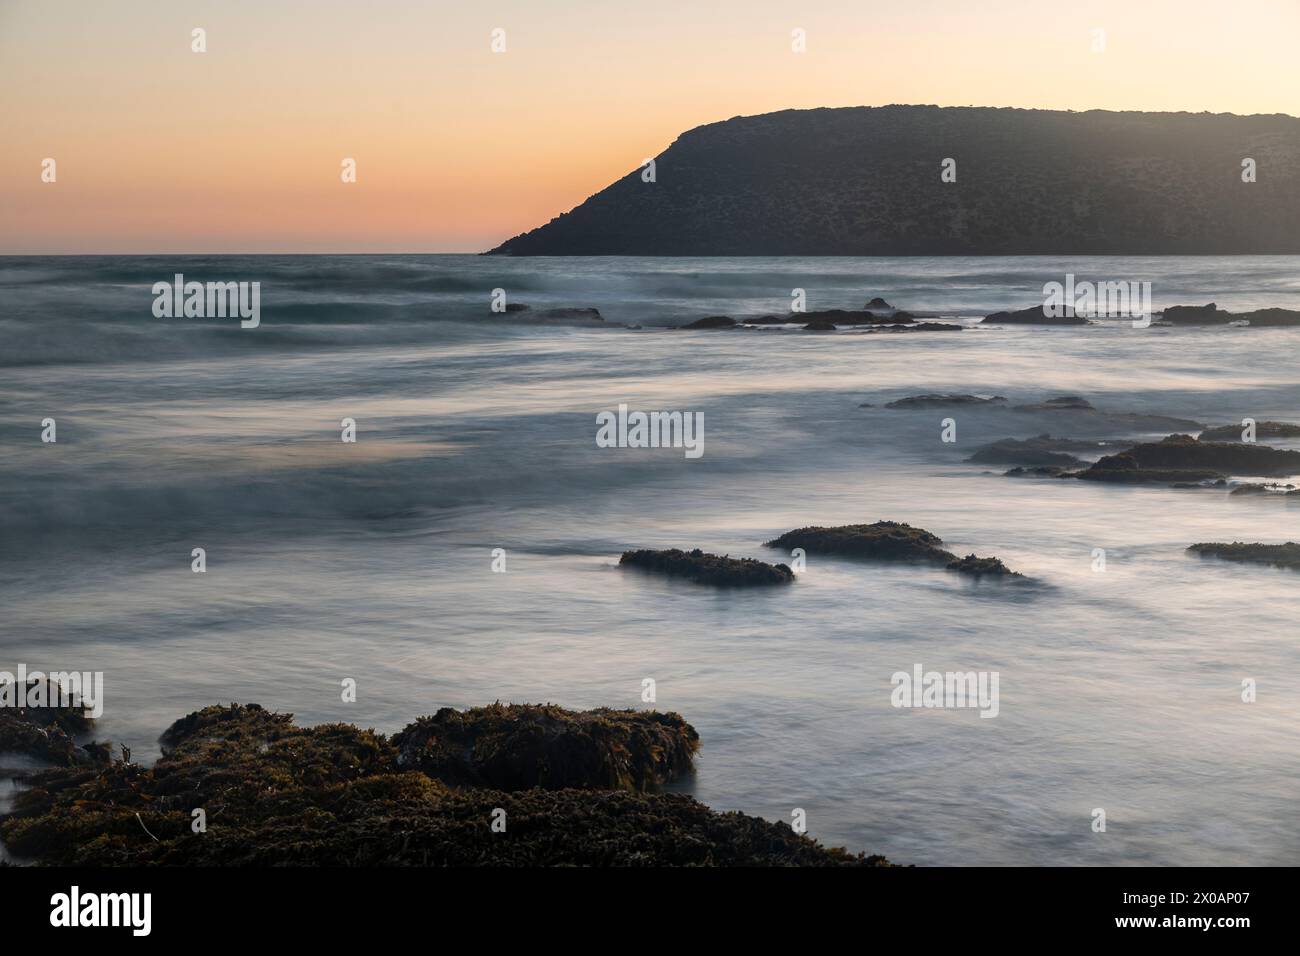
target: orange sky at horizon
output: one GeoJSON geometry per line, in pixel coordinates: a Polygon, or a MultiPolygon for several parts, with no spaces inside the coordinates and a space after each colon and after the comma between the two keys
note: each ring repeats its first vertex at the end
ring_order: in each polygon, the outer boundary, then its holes
{"type": "Polygon", "coordinates": [[[719,2],[704,10],[687,3],[469,3],[304,1],[95,3],[58,0],[0,0],[0,254],[198,252],[479,252],[565,211],[666,148],[681,132],[704,123],[781,109],[898,103],[1300,114],[1300,61],[1290,47],[1300,32],[1300,2],[1264,0],[1233,10],[1210,0],[1095,0],[1066,6],[1031,0],[993,0],[981,6],[944,0],[861,2],[719,2]],[[357,183],[343,184],[339,174],[344,157],[357,159],[357,183]],[[807,32],[807,53],[791,52],[791,30],[807,32]],[[191,52],[193,28],[206,30],[207,53],[191,52]],[[506,52],[491,52],[491,30],[505,29],[506,52]],[[41,182],[43,159],[57,162],[57,182],[41,182]],[[1093,53],[1093,29],[1105,29],[1106,50],[1093,53]]]}

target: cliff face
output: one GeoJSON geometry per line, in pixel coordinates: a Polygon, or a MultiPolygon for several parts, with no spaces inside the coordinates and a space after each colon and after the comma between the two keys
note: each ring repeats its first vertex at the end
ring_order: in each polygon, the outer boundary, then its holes
{"type": "Polygon", "coordinates": [[[785,111],[709,124],[682,134],[656,161],[656,182],[643,182],[638,168],[551,222],[500,244],[492,253],[522,255],[874,255],[945,254],[1300,254],[1300,119],[1282,115],[1196,114],[890,106],[785,111]],[[956,160],[956,182],[940,181],[944,159],[956,160]],[[1242,182],[1244,158],[1257,162],[1257,182],[1242,182]]]}

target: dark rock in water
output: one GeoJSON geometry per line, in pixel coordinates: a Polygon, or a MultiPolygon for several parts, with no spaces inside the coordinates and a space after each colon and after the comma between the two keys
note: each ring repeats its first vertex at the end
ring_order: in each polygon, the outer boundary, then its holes
{"type": "Polygon", "coordinates": [[[1054,316],[1047,313],[1044,306],[1036,306],[1014,311],[1002,311],[991,314],[981,320],[981,324],[1022,324],[1064,326],[1075,326],[1092,324],[1087,318],[1079,315],[1068,315],[1054,316]]]}
{"type": "Polygon", "coordinates": [[[872,330],[878,333],[943,332],[960,332],[965,330],[961,325],[951,323],[931,322],[888,325],[872,330]]]}
{"type": "Polygon", "coordinates": [[[1223,310],[1219,310],[1214,302],[1203,306],[1175,306],[1165,309],[1162,314],[1162,321],[1176,325],[1201,325],[1226,324],[1234,319],[1231,314],[1223,310]]]}
{"type": "Polygon", "coordinates": [[[735,320],[726,316],[709,316],[694,321],[678,328],[690,330],[693,329],[708,329],[731,328],[737,325],[735,320]]]}
{"type": "MultiPolygon", "coordinates": [[[[372,866],[680,866],[880,866],[887,860],[825,847],[785,826],[737,813],[716,813],[687,796],[579,789],[531,789],[516,791],[453,787],[418,770],[402,768],[399,748],[381,735],[342,723],[301,729],[286,715],[272,714],[256,705],[207,708],[172,727],[172,746],[151,770],[120,762],[98,770],[62,769],[40,772],[14,800],[15,811],[0,823],[0,835],[12,851],[47,865],[372,866]],[[191,809],[208,809],[207,833],[191,832],[191,809]],[[503,809],[507,836],[492,830],[503,809]]],[[[448,733],[447,744],[465,740],[463,730],[417,722],[401,735],[411,748],[427,729],[434,753],[445,753],[439,733],[448,733]]],[[[516,739],[525,755],[568,752],[543,730],[544,746],[529,740],[521,725],[516,739]]],[[[628,758],[617,750],[622,739],[616,731],[595,745],[617,765],[628,758]]],[[[480,733],[470,744],[477,750],[498,740],[480,733]]],[[[579,731],[598,737],[604,731],[592,723],[579,731]]],[[[660,758],[651,752],[643,758],[654,765],[660,758]]]]}
{"type": "Polygon", "coordinates": [[[1007,400],[1000,396],[984,398],[966,394],[925,394],[916,396],[911,396],[886,403],[884,407],[894,409],[930,408],[956,406],[972,406],[1005,405],[1007,400]]]}
{"type": "Polygon", "coordinates": [[[1095,443],[1090,444],[1067,439],[1055,439],[1046,434],[1023,440],[1007,438],[980,447],[966,460],[971,463],[990,464],[1016,464],[1032,466],[1080,467],[1084,461],[1062,449],[1074,449],[1080,446],[1095,447],[1095,443]]]}
{"type": "Polygon", "coordinates": [[[1046,411],[1077,410],[1090,411],[1095,410],[1094,406],[1087,400],[1077,396],[1063,396],[1049,399],[1043,402],[1014,406],[1017,410],[1032,411],[1046,411]]]}
{"type": "Polygon", "coordinates": [[[1269,544],[1233,542],[1234,543],[1199,543],[1191,545],[1187,550],[1203,557],[1213,557],[1231,561],[1263,564],[1273,566],[1300,570],[1300,543],[1269,544]]]}
{"type": "Polygon", "coordinates": [[[1004,473],[1004,477],[1027,478],[1057,478],[1066,476],[1065,469],[1055,466],[1038,466],[1034,467],[1019,467],[1013,468],[1004,473]]]}
{"type": "Polygon", "coordinates": [[[36,706],[17,707],[17,686],[11,683],[2,686],[4,706],[0,706],[0,752],[18,753],[63,767],[84,766],[104,763],[110,751],[107,744],[93,742],[84,746],[76,745],[75,737],[89,732],[93,725],[79,699],[71,701],[70,706],[60,706],[60,687],[49,679],[39,680],[32,679],[27,682],[27,700],[39,702],[36,706]]]}
{"type": "Polygon", "coordinates": [[[754,317],[744,320],[749,324],[792,324],[825,321],[841,326],[850,325],[884,325],[907,324],[915,320],[908,314],[878,315],[869,311],[860,311],[836,309],[828,309],[782,315],[767,315],[754,317]]]}
{"type": "Polygon", "coordinates": [[[823,320],[816,320],[803,326],[804,331],[824,332],[831,331],[836,331],[837,326],[830,322],[823,320]]]}
{"type": "Polygon", "coordinates": [[[903,561],[946,564],[957,557],[941,547],[942,540],[928,531],[892,521],[879,521],[875,523],[830,527],[813,526],[790,531],[764,544],[768,547],[783,549],[803,548],[806,552],[882,561],[903,561]]]}
{"type": "Polygon", "coordinates": [[[905,310],[896,310],[891,317],[894,322],[910,322],[915,320],[915,316],[911,313],[905,310]]]}
{"type": "Polygon", "coordinates": [[[1300,311],[1278,308],[1271,308],[1238,314],[1234,318],[1248,321],[1251,327],[1279,327],[1300,326],[1300,311]]]}
{"type": "Polygon", "coordinates": [[[1020,574],[1012,571],[999,559],[994,557],[982,558],[971,554],[960,559],[952,561],[947,565],[947,569],[979,577],[986,576],[1011,577],[1024,577],[1020,574]]]}
{"type": "Polygon", "coordinates": [[[755,559],[735,559],[706,553],[698,549],[687,552],[678,549],[656,550],[643,549],[624,552],[621,557],[620,564],[688,579],[696,583],[721,586],[753,586],[791,583],[794,579],[793,571],[785,564],[772,565],[755,559]]]}
{"type": "Polygon", "coordinates": [[[577,712],[550,705],[505,705],[498,703],[462,712],[447,708],[420,718],[392,738],[400,769],[415,769],[452,786],[473,786],[512,791],[537,787],[645,791],[688,773],[699,744],[698,733],[677,714],[645,711],[599,709],[577,712]]]}
{"type": "Polygon", "coordinates": [[[961,559],[942,547],[943,540],[926,530],[891,521],[879,521],[875,523],[832,527],[814,526],[793,530],[765,543],[767,547],[789,550],[800,547],[806,552],[873,561],[919,563],[944,566],[950,570],[975,574],[1013,574],[997,558],[981,558],[971,555],[961,559]]]}
{"type": "Polygon", "coordinates": [[[1162,315],[1162,321],[1169,324],[1181,326],[1210,325],[1226,325],[1233,322],[1246,322],[1251,327],[1277,327],[1300,326],[1300,311],[1278,308],[1263,309],[1242,313],[1233,313],[1219,309],[1214,302],[1203,306],[1174,306],[1165,310],[1162,315]]]}
{"type": "MultiPolygon", "coordinates": [[[[1255,438],[1293,438],[1300,437],[1300,425],[1289,423],[1269,421],[1262,421],[1255,424],[1255,438]]],[[[1208,427],[1199,434],[1198,440],[1204,442],[1212,441],[1221,442],[1241,442],[1244,429],[1242,425],[1225,425],[1221,426],[1208,427]]]]}
{"type": "Polygon", "coordinates": [[[893,310],[893,307],[881,297],[877,296],[872,298],[865,306],[865,310],[884,310],[886,311],[893,310]]]}
{"type": "Polygon", "coordinates": [[[519,303],[507,303],[505,306],[505,312],[509,313],[518,312],[529,311],[531,307],[527,304],[519,303]]]}
{"type": "Polygon", "coordinates": [[[1282,450],[1259,444],[1223,442],[1201,442],[1189,435],[1175,433],[1160,441],[1135,445],[1121,455],[1104,457],[1090,469],[1100,471],[1124,469],[1197,471],[1213,475],[1231,475],[1284,476],[1300,473],[1300,451],[1282,450]]]}

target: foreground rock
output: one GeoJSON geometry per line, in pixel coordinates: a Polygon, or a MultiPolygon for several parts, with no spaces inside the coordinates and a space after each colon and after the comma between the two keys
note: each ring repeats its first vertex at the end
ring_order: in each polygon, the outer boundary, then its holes
{"type": "Polygon", "coordinates": [[[1022,324],[1057,326],[1078,326],[1091,324],[1087,318],[1077,315],[1068,315],[1054,316],[1047,313],[1044,306],[1036,306],[1014,311],[1002,311],[991,314],[981,320],[981,324],[1022,324]]]}
{"type": "Polygon", "coordinates": [[[49,681],[30,680],[27,684],[26,700],[36,702],[35,706],[17,707],[17,687],[11,683],[0,686],[0,698],[5,703],[0,708],[0,754],[15,753],[58,766],[67,767],[106,764],[111,754],[108,743],[89,743],[80,747],[74,738],[90,733],[94,721],[86,715],[79,701],[72,701],[69,706],[61,706],[58,687],[49,681]]]}
{"type": "Polygon", "coordinates": [[[1277,308],[1265,309],[1242,313],[1233,313],[1219,309],[1214,302],[1203,306],[1175,306],[1165,309],[1162,315],[1162,322],[1178,326],[1225,325],[1235,322],[1247,324],[1251,327],[1271,327],[1300,326],[1300,311],[1277,308]]]}
{"type": "MultiPolygon", "coordinates": [[[[828,849],[782,825],[736,813],[717,813],[686,796],[578,789],[506,791],[453,786],[415,769],[402,769],[399,748],[382,735],[344,723],[298,728],[287,714],[273,714],[254,704],[208,707],[176,723],[165,735],[169,747],[153,769],[120,762],[105,768],[49,770],[31,778],[32,788],[16,795],[14,812],[0,822],[0,835],[13,853],[52,865],[365,866],[410,865],[437,866],[860,866],[889,865],[884,859],[828,849]],[[192,809],[206,809],[207,832],[192,832],[192,809]],[[493,832],[493,818],[505,820],[505,832],[493,832]]],[[[403,734],[414,741],[419,721],[403,734]]]]}
{"type": "Polygon", "coordinates": [[[973,554],[962,559],[943,548],[943,540],[926,530],[891,521],[879,521],[874,523],[831,527],[813,526],[793,530],[765,543],[766,547],[788,550],[801,547],[805,552],[875,561],[943,565],[946,569],[976,575],[1006,575],[1021,577],[1008,569],[997,558],[979,558],[973,554]]]}
{"type": "Polygon", "coordinates": [[[720,586],[758,586],[790,583],[795,579],[792,570],[784,564],[775,565],[749,558],[737,559],[709,554],[697,549],[687,552],[677,549],[655,550],[642,549],[623,552],[619,564],[673,576],[682,577],[697,583],[720,586]]]}
{"type": "Polygon", "coordinates": [[[1200,543],[1191,545],[1187,550],[1205,557],[1212,557],[1231,561],[1262,564],[1283,568],[1300,570],[1300,543],[1269,544],[1233,542],[1235,543],[1200,543]]]}
{"type": "Polygon", "coordinates": [[[1133,483],[1176,481],[1201,481],[1220,478],[1235,474],[1274,477],[1300,473],[1300,451],[1282,450],[1259,444],[1222,442],[1202,442],[1189,435],[1175,433],[1158,442],[1138,444],[1117,455],[1103,457],[1087,470],[1075,476],[1081,479],[1133,483]]]}
{"type": "MultiPolygon", "coordinates": [[[[1255,435],[1256,439],[1300,438],[1300,425],[1282,422],[1264,421],[1255,423],[1255,435]]],[[[1242,442],[1245,429],[1240,425],[1226,425],[1205,428],[1197,438],[1203,442],[1211,441],[1222,442],[1242,442]]]]}
{"type": "Polygon", "coordinates": [[[607,709],[573,712],[551,705],[495,705],[459,712],[449,707],[419,719],[393,738],[400,769],[415,769],[452,785],[483,787],[509,791],[539,787],[549,789],[582,788],[641,791],[657,787],[689,771],[700,741],[697,732],[677,714],[607,709]]]}

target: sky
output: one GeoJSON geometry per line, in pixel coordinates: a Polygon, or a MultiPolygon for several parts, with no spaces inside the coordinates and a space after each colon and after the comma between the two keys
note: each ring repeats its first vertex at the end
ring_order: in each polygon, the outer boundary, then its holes
{"type": "Polygon", "coordinates": [[[478,252],[559,215],[667,148],[680,133],[704,123],[783,109],[912,103],[1074,109],[1300,114],[1300,0],[1084,0],[786,0],[544,0],[446,3],[410,0],[0,0],[0,254],[240,252],[478,252]],[[356,182],[342,182],[343,160],[356,160],[356,182]],[[193,52],[193,30],[204,30],[207,52],[193,52]],[[806,35],[806,52],[792,50],[795,29],[806,35]],[[505,51],[491,49],[496,29],[504,31],[505,51]]]}

